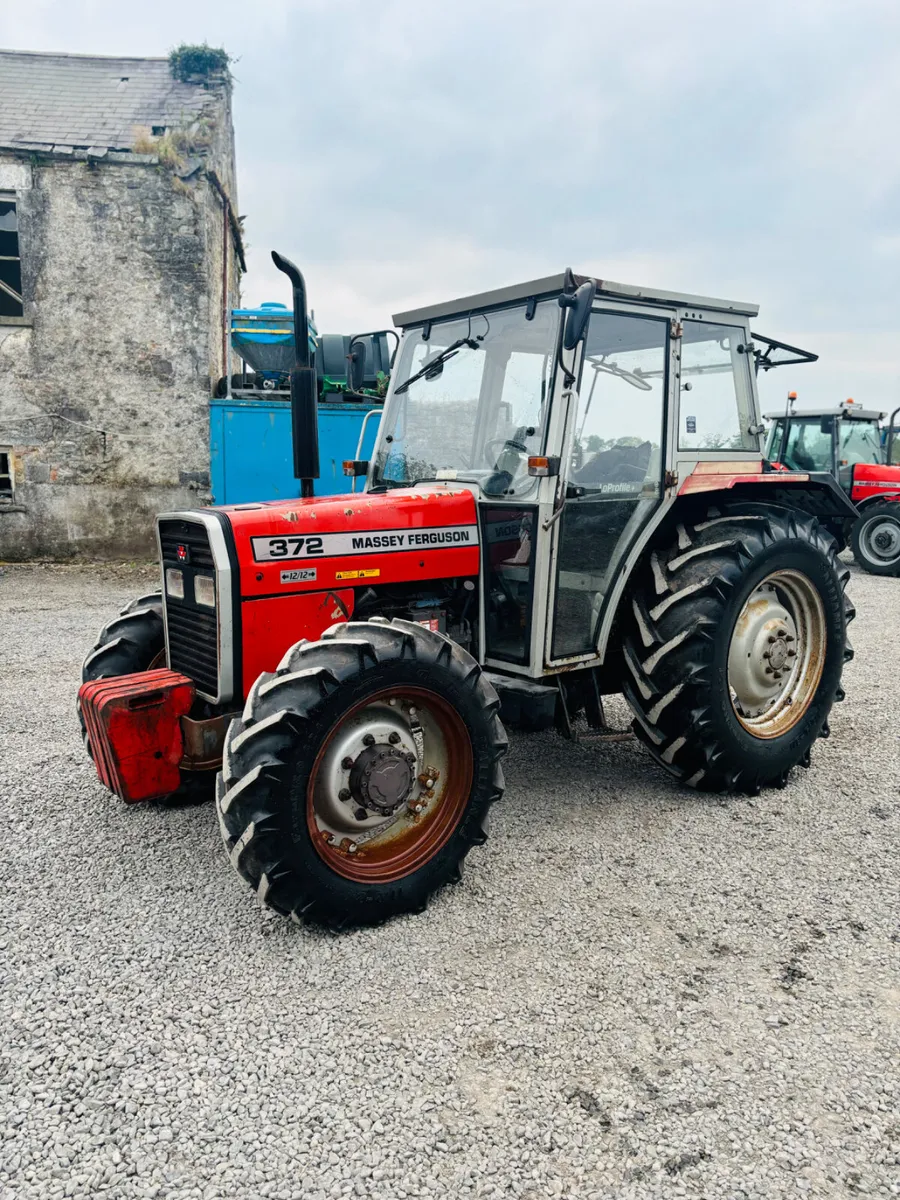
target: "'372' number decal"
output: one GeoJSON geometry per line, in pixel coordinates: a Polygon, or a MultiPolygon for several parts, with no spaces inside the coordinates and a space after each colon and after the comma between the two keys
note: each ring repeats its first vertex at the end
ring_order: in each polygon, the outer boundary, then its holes
{"type": "Polygon", "coordinates": [[[255,561],[263,561],[305,558],[311,556],[320,556],[324,554],[323,539],[318,535],[308,537],[275,537],[271,538],[259,537],[252,538],[253,553],[255,561]]]}

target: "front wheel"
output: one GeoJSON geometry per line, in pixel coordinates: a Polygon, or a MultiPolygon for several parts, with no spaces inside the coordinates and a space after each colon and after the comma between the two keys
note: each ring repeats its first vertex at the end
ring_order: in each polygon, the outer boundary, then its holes
{"type": "Polygon", "coordinates": [[[886,500],[873,503],[864,509],[852,530],[851,542],[854,555],[859,566],[869,573],[886,576],[900,576],[900,500],[886,500]]]}
{"type": "Polygon", "coordinates": [[[275,674],[262,674],[251,689],[242,718],[231,723],[227,736],[217,798],[221,831],[233,866],[264,902],[282,914],[335,927],[380,922],[398,913],[422,910],[435,889],[460,877],[461,862],[472,846],[484,843],[487,812],[504,790],[500,760],[506,749],[497,695],[473,659],[450,640],[405,620],[378,620],[335,625],[317,642],[300,642],[286,654],[275,674]]]}
{"type": "Polygon", "coordinates": [[[659,764],[688,786],[715,792],[730,790],[754,792],[767,785],[782,785],[794,765],[808,765],[812,743],[828,732],[827,720],[833,701],[843,699],[840,682],[843,664],[852,654],[846,640],[846,624],[855,614],[843,591],[849,572],[838,564],[835,541],[813,516],[768,505],[749,504],[710,512],[696,523],[679,525],[676,544],[652,551],[632,595],[623,650],[628,670],[624,691],[635,714],[635,731],[659,764]]]}

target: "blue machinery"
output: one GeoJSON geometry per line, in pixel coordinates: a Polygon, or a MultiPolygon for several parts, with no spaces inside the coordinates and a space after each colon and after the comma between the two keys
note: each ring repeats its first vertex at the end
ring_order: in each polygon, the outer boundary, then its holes
{"type": "MultiPolygon", "coordinates": [[[[299,483],[293,473],[290,399],[248,399],[232,397],[212,400],[210,406],[211,487],[214,504],[231,504],[299,496],[299,483]]],[[[352,481],[342,474],[342,461],[350,458],[367,459],[373,451],[381,408],[341,402],[331,404],[320,402],[318,410],[321,477],[316,481],[316,494],[334,495],[350,492],[352,481]]]]}
{"type": "MultiPolygon", "coordinates": [[[[299,483],[293,472],[290,393],[288,377],[293,351],[293,321],[291,312],[283,305],[269,303],[258,308],[232,310],[229,355],[236,354],[242,362],[242,373],[233,376],[231,360],[210,404],[210,446],[212,503],[217,505],[299,497],[299,483]]],[[[359,339],[366,344],[366,377],[361,392],[350,392],[346,375],[351,338],[340,335],[318,335],[310,320],[310,346],[314,351],[319,394],[318,415],[320,474],[315,489],[319,495],[343,494],[356,485],[341,471],[344,459],[368,459],[373,451],[383,402],[376,392],[382,390],[391,366],[386,334],[378,333],[359,339]]]]}

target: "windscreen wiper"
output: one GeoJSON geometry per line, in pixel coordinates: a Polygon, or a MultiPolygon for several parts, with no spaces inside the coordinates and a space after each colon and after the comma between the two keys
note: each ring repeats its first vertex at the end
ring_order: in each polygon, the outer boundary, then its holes
{"type": "Polygon", "coordinates": [[[472,338],[460,338],[452,343],[430,360],[419,370],[394,389],[394,394],[402,394],[415,382],[422,378],[435,378],[440,374],[444,363],[454,356],[464,347],[475,349],[480,349],[480,342],[472,338]]]}

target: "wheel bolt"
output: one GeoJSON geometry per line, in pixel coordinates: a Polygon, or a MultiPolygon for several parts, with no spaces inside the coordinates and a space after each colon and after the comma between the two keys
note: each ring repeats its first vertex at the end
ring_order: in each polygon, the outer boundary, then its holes
{"type": "Polygon", "coordinates": [[[407,753],[406,758],[407,762],[411,764],[415,763],[416,759],[415,755],[411,753],[407,753]]]}
{"type": "Polygon", "coordinates": [[[788,657],[792,657],[796,656],[797,652],[795,649],[788,649],[787,653],[788,657]]]}
{"type": "Polygon", "coordinates": [[[767,660],[771,658],[771,650],[765,650],[763,653],[763,658],[767,660]]]}
{"type": "Polygon", "coordinates": [[[348,849],[348,853],[353,854],[357,852],[358,847],[356,843],[351,840],[347,848],[348,849]]]}
{"type": "Polygon", "coordinates": [[[766,666],[765,671],[766,674],[773,674],[773,668],[770,666],[766,666]]]}
{"type": "Polygon", "coordinates": [[[397,732],[392,732],[389,736],[389,743],[395,745],[401,741],[400,736],[397,732]]]}
{"type": "Polygon", "coordinates": [[[349,800],[351,798],[351,794],[350,790],[346,788],[342,788],[338,794],[340,800],[345,801],[349,800]]]}
{"type": "Polygon", "coordinates": [[[356,819],[361,821],[366,819],[368,815],[366,809],[360,807],[355,810],[354,815],[356,819]]]}
{"type": "Polygon", "coordinates": [[[417,714],[417,710],[414,706],[410,706],[408,711],[410,717],[415,718],[417,714]]]}
{"type": "Polygon", "coordinates": [[[363,743],[367,746],[371,746],[375,743],[375,739],[374,734],[368,733],[363,736],[363,743]]]}
{"type": "Polygon", "coordinates": [[[434,781],[431,779],[426,779],[424,782],[424,786],[427,790],[434,786],[434,781]]]}
{"type": "Polygon", "coordinates": [[[780,671],[776,671],[775,673],[774,671],[774,679],[779,681],[782,677],[782,673],[780,671]]]}
{"type": "Polygon", "coordinates": [[[790,644],[796,640],[794,636],[789,634],[784,634],[784,640],[790,644]]]}
{"type": "Polygon", "coordinates": [[[345,756],[342,760],[341,764],[342,768],[346,770],[350,770],[354,765],[354,761],[350,756],[345,756]]]}
{"type": "Polygon", "coordinates": [[[774,635],[769,635],[767,640],[770,644],[775,642],[776,640],[776,636],[774,635]]]}

